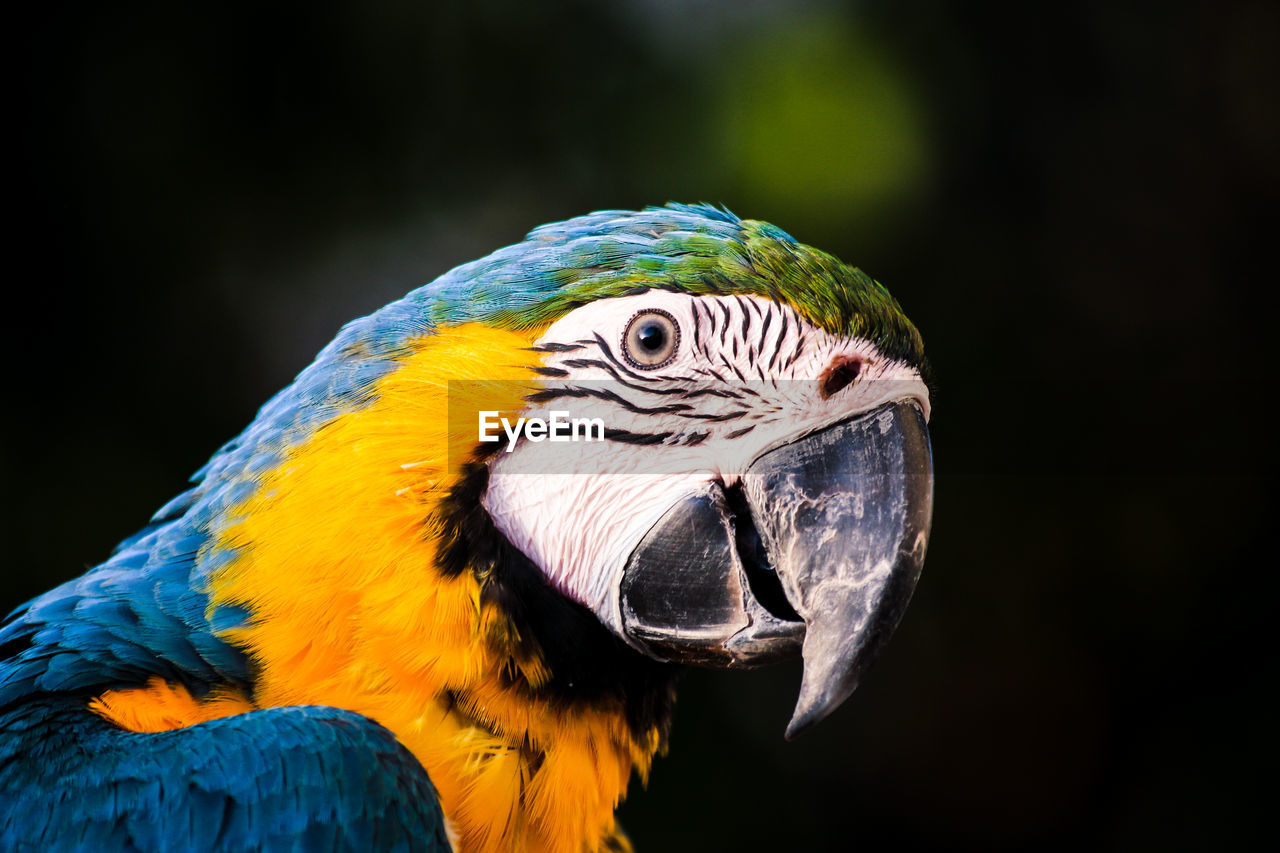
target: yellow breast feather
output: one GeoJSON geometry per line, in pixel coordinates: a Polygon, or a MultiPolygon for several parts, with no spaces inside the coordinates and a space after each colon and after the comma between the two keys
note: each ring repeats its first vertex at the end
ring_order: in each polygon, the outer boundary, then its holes
{"type": "Polygon", "coordinates": [[[628,728],[622,706],[577,707],[540,698],[536,689],[549,678],[544,661],[519,649],[518,630],[497,607],[482,600],[480,579],[468,571],[449,578],[437,568],[438,507],[475,445],[475,418],[447,418],[449,404],[468,410],[518,411],[520,382],[530,380],[537,362],[530,335],[468,323],[422,338],[394,371],[379,381],[372,402],[325,425],[263,477],[255,496],[237,508],[218,545],[237,549],[238,557],[211,578],[211,606],[242,605],[253,614],[249,624],[227,631],[222,637],[248,651],[258,670],[252,701],[259,707],[318,704],[344,708],[366,715],[393,731],[426,767],[463,851],[619,849],[614,813],[634,769],[644,778],[661,740],[656,730],[638,736],[628,728]]]}

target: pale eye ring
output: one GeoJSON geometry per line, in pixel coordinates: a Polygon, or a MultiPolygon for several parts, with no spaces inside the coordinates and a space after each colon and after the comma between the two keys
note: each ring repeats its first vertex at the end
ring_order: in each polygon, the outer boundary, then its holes
{"type": "Polygon", "coordinates": [[[635,314],[628,323],[622,337],[622,351],[625,359],[633,367],[644,370],[656,369],[669,363],[674,359],[679,347],[680,337],[679,325],[673,315],[661,309],[646,309],[635,314]]]}

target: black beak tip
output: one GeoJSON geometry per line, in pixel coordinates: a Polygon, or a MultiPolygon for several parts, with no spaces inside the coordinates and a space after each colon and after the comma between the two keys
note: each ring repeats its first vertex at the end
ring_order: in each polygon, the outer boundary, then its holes
{"type": "Polygon", "coordinates": [[[814,728],[831,714],[857,686],[855,679],[854,683],[848,685],[848,691],[838,699],[833,696],[825,697],[816,703],[805,704],[803,697],[799,700],[785,731],[784,736],[789,743],[798,737],[814,728]]]}

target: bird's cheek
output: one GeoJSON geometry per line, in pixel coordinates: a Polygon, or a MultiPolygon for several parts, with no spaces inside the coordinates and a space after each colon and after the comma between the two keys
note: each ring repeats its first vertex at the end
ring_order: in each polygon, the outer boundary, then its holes
{"type": "Polygon", "coordinates": [[[544,471],[521,466],[520,451],[493,466],[482,502],[497,529],[539,568],[553,588],[595,612],[604,624],[621,635],[623,630],[617,619],[618,578],[634,546],[675,501],[701,487],[707,477],[702,474],[643,475],[574,471],[561,464],[544,471]]]}

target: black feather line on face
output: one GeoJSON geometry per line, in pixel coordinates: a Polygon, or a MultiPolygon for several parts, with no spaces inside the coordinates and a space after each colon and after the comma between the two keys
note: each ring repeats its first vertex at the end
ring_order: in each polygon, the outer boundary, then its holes
{"type": "Polygon", "coordinates": [[[746,416],[748,412],[742,410],[719,414],[688,413],[680,412],[675,413],[677,416],[689,419],[699,420],[704,422],[713,423],[725,422],[738,419],[746,416]]]}
{"type": "MultiPolygon", "coordinates": [[[[595,367],[609,372],[615,381],[625,387],[646,393],[662,395],[678,394],[682,391],[677,388],[663,388],[647,387],[625,380],[612,365],[598,359],[575,358],[560,362],[566,366],[576,369],[595,367]]],[[[631,373],[627,374],[642,382],[653,383],[664,381],[670,381],[670,377],[664,377],[651,375],[645,376],[637,376],[631,373]]],[[[568,377],[567,371],[560,371],[560,375],[568,377]]]]}
{"type": "Polygon", "coordinates": [[[743,317],[742,336],[744,341],[749,339],[749,333],[751,326],[751,310],[747,301],[742,296],[735,296],[735,299],[741,309],[743,317]]]}
{"type": "Polygon", "coordinates": [[[535,352],[556,353],[570,352],[579,350],[583,348],[580,344],[544,343],[525,348],[529,351],[535,352]]]}
{"type": "Polygon", "coordinates": [[[745,383],[747,380],[740,370],[732,362],[724,361],[722,363],[730,369],[739,380],[745,383]]]}
{"type": "Polygon", "coordinates": [[[806,339],[803,331],[801,331],[795,345],[782,365],[782,369],[786,370],[791,368],[803,352],[805,347],[806,339]]]}
{"type": "Polygon", "coordinates": [[[540,569],[498,530],[480,501],[487,488],[489,469],[482,457],[466,464],[462,476],[438,508],[442,547],[437,550],[439,569],[449,578],[470,571],[480,582],[482,598],[506,614],[517,631],[520,655],[541,658],[552,675],[547,683],[535,688],[517,674],[515,667],[503,667],[505,683],[562,707],[622,708],[632,734],[642,743],[655,727],[665,744],[671,721],[676,667],[641,655],[609,631],[589,609],[567,598],[550,586],[540,569]]]}
{"type": "Polygon", "coordinates": [[[692,406],[682,403],[672,403],[659,406],[645,407],[633,403],[615,392],[605,389],[576,386],[565,386],[545,389],[529,393],[523,398],[528,402],[540,404],[568,398],[573,399],[595,398],[613,403],[626,410],[636,414],[653,414],[678,413],[690,410],[692,406]]]}
{"type": "Polygon", "coordinates": [[[661,444],[672,436],[672,432],[651,433],[633,433],[625,430],[613,428],[605,428],[604,433],[605,440],[637,445],[652,445],[661,444]]]}
{"type": "MultiPolygon", "coordinates": [[[[713,396],[725,399],[741,399],[741,394],[731,390],[722,388],[695,388],[694,390],[688,391],[683,394],[683,399],[692,399],[707,396],[713,396]]],[[[757,393],[745,388],[740,390],[755,394],[757,393]]]]}
{"type": "Polygon", "coordinates": [[[765,369],[769,371],[773,370],[778,358],[781,353],[781,344],[785,334],[786,316],[784,313],[782,319],[778,326],[778,332],[774,341],[773,346],[767,365],[765,369]]]}
{"type": "Polygon", "coordinates": [[[711,356],[708,348],[711,342],[709,337],[715,332],[715,324],[713,312],[710,308],[695,301],[694,308],[695,315],[704,315],[704,320],[707,326],[708,332],[708,336],[703,338],[700,344],[700,351],[704,359],[710,360],[711,356]]]}

